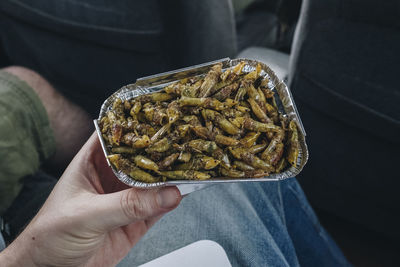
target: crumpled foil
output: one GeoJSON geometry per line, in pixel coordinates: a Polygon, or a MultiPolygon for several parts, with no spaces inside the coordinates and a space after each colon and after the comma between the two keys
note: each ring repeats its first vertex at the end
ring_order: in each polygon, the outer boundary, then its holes
{"type": "Polygon", "coordinates": [[[133,187],[144,188],[152,188],[171,185],[183,185],[186,187],[194,187],[188,191],[193,191],[206,185],[221,183],[244,182],[251,182],[274,181],[281,180],[296,176],[301,172],[307,161],[309,155],[305,139],[306,134],[291,93],[289,89],[284,82],[279,80],[275,74],[268,66],[261,62],[244,58],[236,59],[225,58],[220,60],[210,62],[190,67],[137,79],[136,83],[124,86],[105,100],[100,110],[99,118],[94,121],[97,133],[102,147],[108,163],[119,180],[128,185],[133,187]],[[249,63],[244,67],[243,71],[247,73],[255,69],[258,63],[263,68],[260,75],[269,78],[269,88],[275,91],[277,95],[276,99],[280,112],[290,120],[294,120],[297,124],[299,129],[299,135],[300,149],[296,167],[291,166],[282,173],[277,174],[275,173],[265,177],[259,178],[248,178],[234,179],[227,177],[214,178],[202,181],[192,180],[177,180],[153,183],[144,183],[133,179],[126,174],[114,168],[110,163],[107,157],[110,152],[107,148],[98,125],[98,121],[110,110],[115,99],[119,98],[126,100],[142,95],[159,91],[169,84],[184,78],[201,75],[205,75],[214,64],[222,62],[224,69],[232,67],[242,61],[249,63]]]}

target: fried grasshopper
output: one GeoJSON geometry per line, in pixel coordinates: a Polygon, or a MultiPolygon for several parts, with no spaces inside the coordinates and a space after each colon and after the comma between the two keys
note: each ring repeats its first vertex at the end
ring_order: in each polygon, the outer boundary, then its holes
{"type": "Polygon", "coordinates": [[[101,132],[110,155],[108,159],[115,168],[125,173],[135,180],[147,183],[151,183],[168,180],[204,180],[221,177],[238,179],[263,176],[284,171],[288,164],[296,166],[300,151],[299,134],[296,122],[285,119],[279,112],[274,93],[270,86],[270,81],[263,76],[260,64],[250,71],[246,70],[247,63],[243,61],[235,66],[224,70],[221,63],[214,65],[206,75],[186,78],[168,85],[161,91],[141,96],[128,100],[116,99],[108,112],[100,120],[101,132]]]}

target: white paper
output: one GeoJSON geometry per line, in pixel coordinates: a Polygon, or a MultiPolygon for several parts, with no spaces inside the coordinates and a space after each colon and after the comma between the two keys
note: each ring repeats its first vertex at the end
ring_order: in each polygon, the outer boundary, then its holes
{"type": "Polygon", "coordinates": [[[141,267],[166,267],[170,266],[177,267],[205,267],[203,266],[212,267],[232,267],[226,254],[225,250],[217,243],[213,241],[209,240],[201,240],[179,249],[172,252],[149,262],[145,264],[141,265],[141,267]]]}

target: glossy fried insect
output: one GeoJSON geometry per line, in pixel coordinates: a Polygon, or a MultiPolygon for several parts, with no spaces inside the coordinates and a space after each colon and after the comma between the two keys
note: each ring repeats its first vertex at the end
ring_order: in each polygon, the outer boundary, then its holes
{"type": "Polygon", "coordinates": [[[235,66],[225,69],[221,63],[214,65],[206,75],[186,78],[168,85],[161,91],[126,100],[116,99],[110,109],[100,121],[101,132],[110,155],[108,159],[115,168],[125,173],[135,180],[147,183],[152,183],[168,180],[206,180],[212,178],[255,178],[283,172],[288,165],[296,166],[300,151],[299,134],[296,121],[289,121],[279,112],[271,82],[265,76],[260,65],[249,69],[245,60],[235,66]]]}

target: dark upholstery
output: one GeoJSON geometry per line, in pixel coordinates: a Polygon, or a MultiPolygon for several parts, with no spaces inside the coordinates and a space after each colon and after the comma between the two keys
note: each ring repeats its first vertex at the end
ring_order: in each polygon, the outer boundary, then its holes
{"type": "Polygon", "coordinates": [[[252,47],[275,47],[277,42],[278,35],[279,29],[279,22],[278,17],[274,14],[265,10],[259,9],[252,9],[245,12],[243,12],[235,17],[236,21],[238,51],[242,51],[247,48],[252,47]]]}
{"type": "Polygon", "coordinates": [[[400,75],[400,2],[396,0],[379,1],[365,0],[304,0],[292,48],[289,76],[291,87],[307,133],[307,141],[310,152],[310,160],[300,177],[300,181],[312,203],[317,207],[328,211],[374,230],[384,233],[393,238],[400,238],[399,194],[400,174],[398,167],[400,160],[400,90],[399,81],[400,75]]]}
{"type": "Polygon", "coordinates": [[[54,86],[66,96],[87,109],[95,117],[103,100],[123,85],[134,82],[137,78],[225,57],[236,55],[236,35],[233,17],[233,8],[229,0],[219,1],[167,1],[149,0],[145,1],[119,0],[111,2],[104,0],[82,0],[78,1],[66,0],[55,1],[51,0],[0,0],[0,37],[5,51],[12,64],[25,66],[36,71],[52,82],[54,86]]]}

